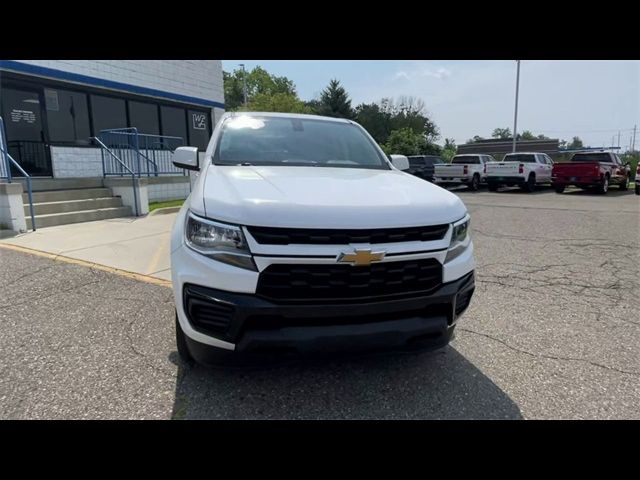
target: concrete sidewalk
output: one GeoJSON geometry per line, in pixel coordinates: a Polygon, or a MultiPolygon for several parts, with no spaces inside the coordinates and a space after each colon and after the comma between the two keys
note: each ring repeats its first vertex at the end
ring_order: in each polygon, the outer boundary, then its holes
{"type": "Polygon", "coordinates": [[[170,232],[177,213],[153,215],[139,218],[120,218],[50,227],[0,240],[0,244],[9,244],[119,269],[134,273],[150,276],[164,280],[170,280],[170,232]]]}

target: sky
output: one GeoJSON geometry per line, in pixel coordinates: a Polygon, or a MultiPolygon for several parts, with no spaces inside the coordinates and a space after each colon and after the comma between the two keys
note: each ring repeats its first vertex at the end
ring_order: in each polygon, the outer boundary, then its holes
{"type": "MultiPolygon", "coordinates": [[[[339,79],[350,96],[354,107],[360,103],[378,102],[383,97],[415,96],[424,100],[429,114],[441,130],[441,140],[452,137],[459,145],[475,135],[489,137],[496,126],[513,130],[516,77],[516,62],[508,60],[492,61],[439,61],[365,60],[354,61],[338,60],[223,60],[223,69],[228,72],[238,68],[243,62],[248,70],[259,65],[272,74],[287,77],[294,81],[300,98],[308,100],[318,96],[333,77],[339,79]]],[[[610,146],[613,138],[614,146],[618,146],[618,131],[623,152],[628,148],[636,124],[636,150],[640,144],[640,61],[544,61],[522,60],[521,64],[517,132],[525,130],[555,138],[570,140],[574,136],[579,136],[586,146],[610,146]]]]}

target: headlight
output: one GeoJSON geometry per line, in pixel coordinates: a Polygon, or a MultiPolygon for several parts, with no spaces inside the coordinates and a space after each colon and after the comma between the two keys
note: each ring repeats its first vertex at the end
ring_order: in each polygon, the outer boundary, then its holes
{"type": "Polygon", "coordinates": [[[252,270],[256,270],[252,257],[248,248],[246,240],[240,227],[221,223],[198,217],[188,212],[185,228],[185,240],[188,247],[204,255],[221,262],[252,270]]]}
{"type": "Polygon", "coordinates": [[[445,264],[457,257],[465,251],[470,242],[468,239],[470,222],[470,218],[467,214],[463,219],[457,222],[454,222],[450,245],[445,260],[445,264]]]}

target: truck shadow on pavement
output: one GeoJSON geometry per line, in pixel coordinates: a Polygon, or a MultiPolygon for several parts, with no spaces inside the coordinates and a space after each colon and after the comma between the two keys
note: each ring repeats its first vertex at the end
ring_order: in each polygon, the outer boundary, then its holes
{"type": "Polygon", "coordinates": [[[442,351],[430,353],[392,353],[324,360],[301,360],[282,365],[275,365],[258,368],[212,368],[184,365],[173,351],[169,359],[179,367],[172,418],[177,419],[522,419],[521,412],[512,399],[450,345],[442,351]]]}

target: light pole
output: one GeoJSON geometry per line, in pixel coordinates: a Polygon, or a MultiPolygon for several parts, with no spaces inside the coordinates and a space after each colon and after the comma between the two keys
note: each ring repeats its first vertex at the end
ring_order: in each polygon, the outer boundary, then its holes
{"type": "Polygon", "coordinates": [[[514,121],[513,136],[513,144],[512,151],[516,153],[516,146],[517,126],[518,104],[519,87],[520,65],[520,60],[517,60],[517,75],[516,82],[515,105],[514,121]]]}
{"type": "Polygon", "coordinates": [[[247,96],[246,79],[246,75],[245,64],[238,64],[242,67],[243,73],[243,88],[244,104],[245,108],[247,105],[247,96]]]}

